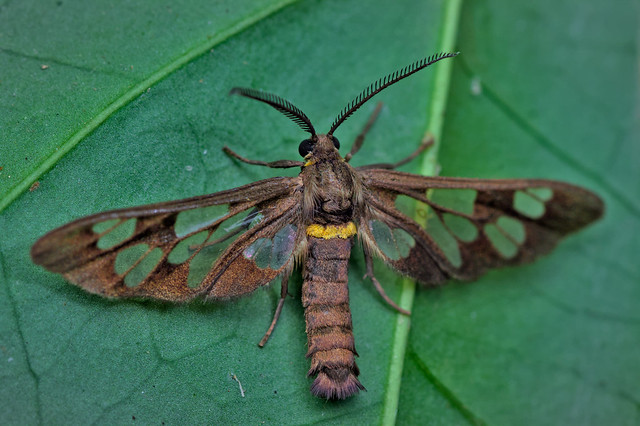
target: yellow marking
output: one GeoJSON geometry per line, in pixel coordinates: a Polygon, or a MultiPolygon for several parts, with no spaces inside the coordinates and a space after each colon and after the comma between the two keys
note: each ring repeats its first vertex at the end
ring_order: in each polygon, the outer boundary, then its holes
{"type": "Polygon", "coordinates": [[[315,164],[316,160],[314,159],[310,159],[312,160],[309,160],[304,163],[304,167],[305,167],[315,164]]]}
{"type": "Polygon", "coordinates": [[[306,231],[307,235],[317,238],[327,239],[340,238],[345,239],[357,234],[356,226],[353,222],[349,222],[341,225],[329,225],[325,226],[318,224],[312,224],[307,227],[306,231]]]}

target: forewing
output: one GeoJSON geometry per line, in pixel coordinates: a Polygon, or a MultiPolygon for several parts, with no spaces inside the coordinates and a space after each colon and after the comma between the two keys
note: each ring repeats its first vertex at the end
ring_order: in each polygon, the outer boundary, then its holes
{"type": "Polygon", "coordinates": [[[359,170],[365,186],[365,201],[369,208],[360,225],[361,235],[367,247],[384,258],[391,266],[425,284],[439,284],[450,278],[466,280],[475,279],[489,268],[526,263],[551,250],[562,237],[583,227],[601,217],[605,208],[601,199],[591,192],[576,186],[556,181],[532,179],[492,180],[439,177],[427,177],[387,170],[359,170]],[[419,213],[422,226],[408,216],[415,211],[419,213]]]}
{"type": "Polygon", "coordinates": [[[211,297],[230,297],[247,293],[272,280],[290,265],[297,242],[301,238],[299,228],[299,193],[300,181],[298,177],[268,179],[230,190],[182,200],[105,212],[79,219],[52,231],[36,242],[30,251],[33,261],[54,272],[60,273],[70,281],[90,292],[109,297],[137,297],[176,301],[186,300],[205,294],[211,297]]]}

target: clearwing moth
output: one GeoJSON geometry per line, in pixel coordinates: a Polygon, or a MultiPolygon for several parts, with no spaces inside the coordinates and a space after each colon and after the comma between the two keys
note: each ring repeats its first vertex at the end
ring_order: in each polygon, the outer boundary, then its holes
{"type": "Polygon", "coordinates": [[[34,262],[92,293],[112,298],[143,298],[182,302],[201,296],[211,299],[226,299],[245,295],[281,276],[281,296],[272,322],[259,346],[264,345],[273,330],[287,294],[288,278],[297,264],[302,265],[302,295],[308,340],[309,376],[316,376],[310,391],[319,398],[344,399],[364,389],[358,378],[347,282],[348,261],[356,235],[365,250],[366,272],[383,298],[398,311],[407,313],[388,298],[374,275],[372,257],[377,256],[396,271],[431,287],[450,279],[473,280],[490,268],[526,263],[551,250],[562,237],[593,222],[603,214],[604,206],[600,198],[588,190],[567,183],[538,179],[516,179],[494,180],[421,176],[391,170],[419,155],[430,143],[425,141],[409,158],[397,163],[352,167],[348,162],[362,145],[363,139],[379,111],[378,107],[346,156],[339,155],[340,143],[333,133],[349,116],[380,91],[442,59],[453,57],[458,53],[446,53],[424,58],[371,84],[340,112],[327,133],[318,135],[307,116],[293,104],[273,94],[245,88],[232,88],[231,93],[261,101],[275,108],[311,135],[298,146],[304,161],[259,161],[243,158],[225,146],[224,151],[242,162],[276,168],[301,167],[297,177],[275,177],[209,195],[100,213],[79,219],[50,232],[34,243],[30,253],[34,262]],[[411,218],[417,200],[425,217],[421,224],[411,218]]]}

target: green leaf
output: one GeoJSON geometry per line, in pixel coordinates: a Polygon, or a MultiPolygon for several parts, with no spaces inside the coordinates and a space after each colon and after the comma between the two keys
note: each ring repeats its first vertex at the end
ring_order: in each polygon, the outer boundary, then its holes
{"type": "MultiPolygon", "coordinates": [[[[0,119],[1,213],[0,266],[0,347],[5,367],[0,370],[0,400],[5,401],[0,416],[6,423],[122,423],[131,421],[177,423],[305,423],[329,420],[374,423],[397,408],[387,398],[392,365],[400,350],[393,342],[396,313],[385,306],[369,282],[363,282],[364,269],[362,251],[355,250],[349,278],[361,378],[368,392],[344,402],[330,403],[310,396],[303,313],[300,301],[300,277],[295,274],[279,325],[264,350],[256,346],[270,322],[280,290],[277,284],[239,300],[206,304],[198,302],[178,306],[148,302],[112,301],[88,294],[30,262],[29,248],[42,234],[73,219],[95,212],[215,192],[283,172],[239,163],[220,151],[225,144],[247,157],[262,159],[298,159],[297,146],[306,134],[275,111],[256,102],[226,95],[232,86],[245,86],[277,93],[304,110],[319,131],[326,131],[341,108],[375,79],[438,51],[444,5],[410,0],[398,6],[375,0],[365,7],[358,1],[307,1],[286,6],[286,2],[201,2],[187,6],[160,2],[51,3],[26,1],[5,5],[0,16],[0,85],[6,104],[0,119]],[[234,376],[243,384],[244,399],[234,376]],[[38,180],[38,189],[24,191],[38,180]]],[[[386,105],[371,135],[353,163],[357,165],[403,158],[415,149],[424,133],[435,72],[425,70],[377,96],[386,105]]],[[[343,124],[336,133],[347,150],[375,106],[373,101],[343,124]]],[[[378,274],[392,296],[399,294],[395,275],[381,268],[378,274]]]]}
{"type": "Polygon", "coordinates": [[[639,313],[640,191],[640,144],[638,75],[637,2],[550,2],[521,3],[491,0],[463,3],[458,48],[462,53],[453,64],[452,84],[440,147],[441,175],[493,178],[540,177],[569,181],[590,188],[605,198],[607,211],[602,221],[562,242],[553,253],[529,266],[493,271],[473,284],[453,283],[434,291],[417,291],[400,397],[398,422],[402,424],[638,424],[640,409],[640,317],[639,313]]]}
{"type": "MultiPolygon", "coordinates": [[[[270,321],[280,292],[277,284],[236,301],[180,305],[105,300],[88,294],[30,263],[28,249],[40,235],[73,219],[99,211],[214,192],[281,173],[239,163],[220,153],[223,144],[250,158],[296,160],[298,143],[306,135],[275,111],[254,102],[225,96],[232,86],[254,87],[282,95],[307,113],[319,131],[326,130],[339,110],[370,82],[425,55],[439,51],[454,23],[446,17],[456,2],[372,2],[341,1],[276,2],[128,3],[12,2],[0,12],[0,92],[5,100],[0,120],[0,218],[0,350],[1,419],[12,424],[161,422],[170,423],[365,423],[392,422],[397,411],[399,423],[446,424],[637,423],[639,402],[638,233],[638,173],[637,6],[630,2],[540,2],[524,5],[490,0],[464,3],[458,47],[463,53],[453,61],[452,89],[445,115],[439,116],[437,104],[446,96],[447,63],[441,63],[378,95],[386,107],[353,164],[396,161],[412,151],[428,127],[436,132],[445,121],[439,148],[428,153],[423,170],[430,173],[439,159],[443,175],[483,177],[542,177],[566,180],[592,188],[607,200],[605,220],[563,242],[554,253],[530,266],[495,271],[473,284],[452,283],[438,290],[417,290],[402,377],[400,381],[408,320],[386,307],[363,276],[362,252],[355,250],[349,276],[360,377],[369,391],[344,402],[328,403],[310,396],[304,325],[297,274],[276,331],[264,350],[256,347],[270,321]],[[37,179],[41,185],[32,192],[24,192],[37,179]],[[242,383],[245,399],[232,375],[242,383]]],[[[375,273],[393,299],[410,303],[414,288],[378,264],[375,273]]],[[[371,103],[341,126],[337,134],[346,151],[376,102],[371,103]]]]}

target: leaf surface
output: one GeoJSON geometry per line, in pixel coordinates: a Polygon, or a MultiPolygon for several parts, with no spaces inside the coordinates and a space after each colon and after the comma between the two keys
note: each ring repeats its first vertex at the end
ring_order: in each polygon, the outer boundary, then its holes
{"type": "MultiPolygon", "coordinates": [[[[304,110],[319,131],[327,129],[338,111],[372,81],[423,56],[438,51],[447,28],[446,4],[407,1],[393,7],[382,1],[363,2],[205,2],[187,7],[164,3],[109,3],[108,8],[59,1],[48,9],[39,2],[10,3],[0,16],[0,90],[6,100],[0,119],[0,206],[7,207],[0,216],[0,325],[0,347],[7,368],[0,370],[1,417],[11,423],[121,423],[133,421],[179,423],[375,423],[393,420],[399,396],[398,423],[433,424],[637,423],[640,403],[638,290],[639,172],[637,5],[632,2],[539,2],[528,6],[495,0],[463,3],[458,46],[440,145],[428,155],[422,171],[430,173],[437,158],[443,175],[477,177],[541,177],[565,180],[592,188],[606,199],[607,213],[603,221],[563,242],[551,255],[529,266],[492,272],[474,284],[452,283],[438,290],[417,290],[402,376],[399,376],[407,321],[383,304],[369,283],[360,280],[365,271],[361,251],[354,251],[349,276],[360,377],[369,391],[340,403],[328,403],[310,396],[299,277],[290,282],[291,294],[274,335],[263,350],[256,347],[270,320],[279,294],[279,284],[227,303],[175,305],[106,300],[87,294],[30,263],[28,249],[41,234],[80,216],[100,211],[214,192],[282,173],[238,163],[220,152],[223,144],[256,160],[297,159],[297,145],[306,135],[279,114],[255,102],[225,95],[235,85],[276,92],[304,110]],[[41,185],[32,192],[24,192],[36,179],[41,185]],[[242,399],[236,375],[247,395],[242,399]]],[[[395,161],[411,152],[433,120],[436,69],[423,72],[378,95],[386,107],[353,164],[395,161]]],[[[336,132],[346,150],[375,105],[374,100],[336,132]]],[[[376,264],[376,275],[394,300],[412,293],[411,287],[396,286],[399,277],[376,264]]],[[[416,163],[402,169],[418,171],[416,163]]]]}

